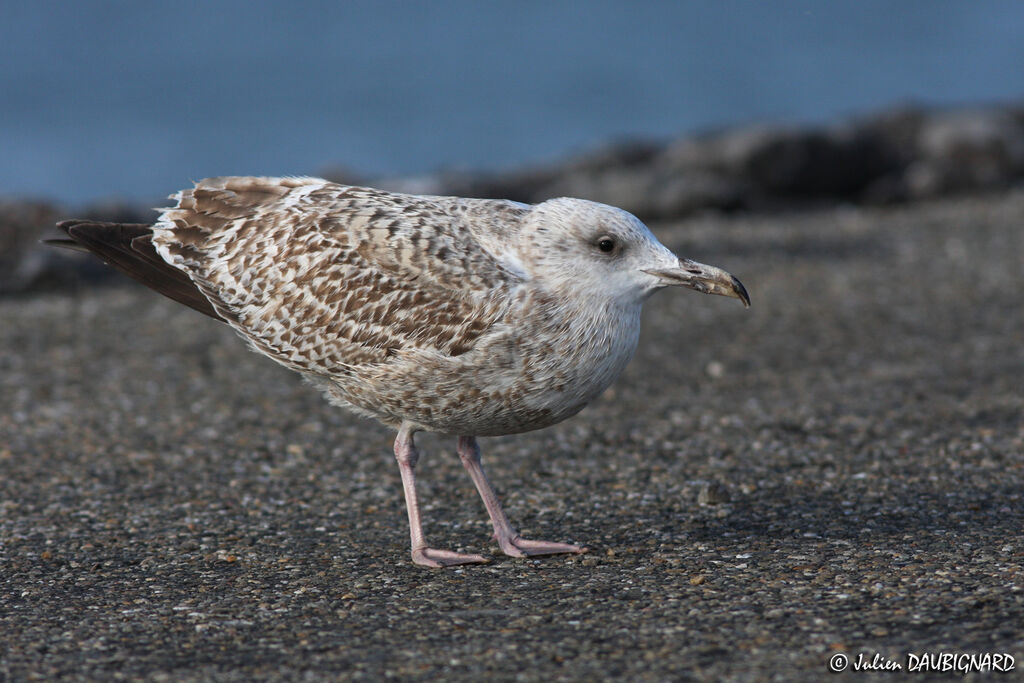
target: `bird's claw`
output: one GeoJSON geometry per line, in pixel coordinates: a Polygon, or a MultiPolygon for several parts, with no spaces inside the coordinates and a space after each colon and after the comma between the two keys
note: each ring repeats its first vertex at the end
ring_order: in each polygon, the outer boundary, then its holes
{"type": "Polygon", "coordinates": [[[497,538],[501,550],[505,555],[513,557],[523,557],[539,555],[562,554],[582,554],[588,552],[588,548],[571,544],[536,540],[528,540],[517,535],[506,539],[497,538]]]}
{"type": "Polygon", "coordinates": [[[469,564],[487,564],[491,560],[480,555],[460,553],[453,551],[424,547],[412,549],[412,560],[417,565],[436,568],[469,564]]]}

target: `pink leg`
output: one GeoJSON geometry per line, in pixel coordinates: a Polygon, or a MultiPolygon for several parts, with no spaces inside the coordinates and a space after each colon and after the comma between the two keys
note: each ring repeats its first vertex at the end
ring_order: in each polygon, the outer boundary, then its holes
{"type": "Polygon", "coordinates": [[[415,476],[414,469],[420,455],[414,444],[412,430],[403,426],[398,433],[394,446],[395,455],[399,465],[410,525],[411,547],[412,559],[415,564],[431,567],[441,567],[474,563],[488,563],[487,558],[479,555],[463,554],[452,551],[434,549],[427,546],[423,533],[415,485],[415,476]]]}
{"type": "Polygon", "coordinates": [[[570,553],[585,553],[587,548],[564,543],[528,540],[520,537],[519,533],[509,522],[493,489],[487,479],[481,464],[480,450],[475,437],[469,436],[458,437],[457,451],[463,464],[469,473],[484,503],[494,528],[494,537],[503,553],[515,557],[535,555],[570,553]]]}

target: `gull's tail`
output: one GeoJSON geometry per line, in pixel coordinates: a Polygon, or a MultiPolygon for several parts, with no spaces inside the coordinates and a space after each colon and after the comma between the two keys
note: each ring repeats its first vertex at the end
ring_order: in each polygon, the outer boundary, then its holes
{"type": "Polygon", "coordinates": [[[127,224],[78,220],[69,220],[59,223],[58,227],[66,233],[69,239],[58,239],[44,240],[47,244],[92,253],[123,273],[162,294],[217,320],[222,318],[185,272],[170,265],[158,254],[152,243],[152,226],[145,224],[127,224]]]}

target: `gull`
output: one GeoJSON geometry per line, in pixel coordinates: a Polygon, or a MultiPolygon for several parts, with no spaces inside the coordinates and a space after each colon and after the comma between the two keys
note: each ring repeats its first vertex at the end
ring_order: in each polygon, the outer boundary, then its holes
{"type": "Polygon", "coordinates": [[[640,220],[622,209],[582,199],[558,198],[531,205],[502,200],[410,195],[332,183],[315,177],[223,177],[205,179],[171,196],[176,205],[163,209],[154,225],[70,220],[58,225],[69,237],[51,242],[91,252],[154,290],[232,327],[253,349],[298,372],[323,391],[329,401],[398,430],[394,444],[409,520],[413,563],[436,567],[489,562],[486,557],[430,547],[425,540],[416,489],[417,431],[457,436],[457,453],[483,500],[500,550],[510,557],[586,552],[578,545],[522,538],[506,516],[482,468],[477,437],[520,433],[550,426],[578,413],[615,380],[630,360],[638,343],[642,304],[654,292],[675,285],[750,302],[744,286],[726,271],[677,256],[661,244],[640,220]]]}

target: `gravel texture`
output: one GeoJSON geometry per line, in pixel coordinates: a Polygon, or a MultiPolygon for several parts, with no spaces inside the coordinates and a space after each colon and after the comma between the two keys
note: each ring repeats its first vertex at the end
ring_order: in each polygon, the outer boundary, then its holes
{"type": "Polygon", "coordinates": [[[486,517],[448,439],[423,437],[422,488],[428,538],[439,546],[494,554],[493,565],[433,571],[411,565],[400,484],[388,430],[332,408],[293,374],[248,351],[228,328],[131,284],[0,298],[0,678],[7,680],[481,680],[821,680],[833,655],[883,657],[907,667],[907,653],[1008,653],[1017,659],[1013,679],[1024,669],[1024,307],[1024,191],[890,208],[844,208],[766,217],[702,217],[651,227],[676,252],[734,271],[748,287],[754,308],[682,291],[663,292],[649,302],[638,356],[618,383],[580,416],[542,432],[482,441],[485,463],[513,519],[527,535],[589,544],[589,555],[521,560],[496,555],[486,517]]]}

